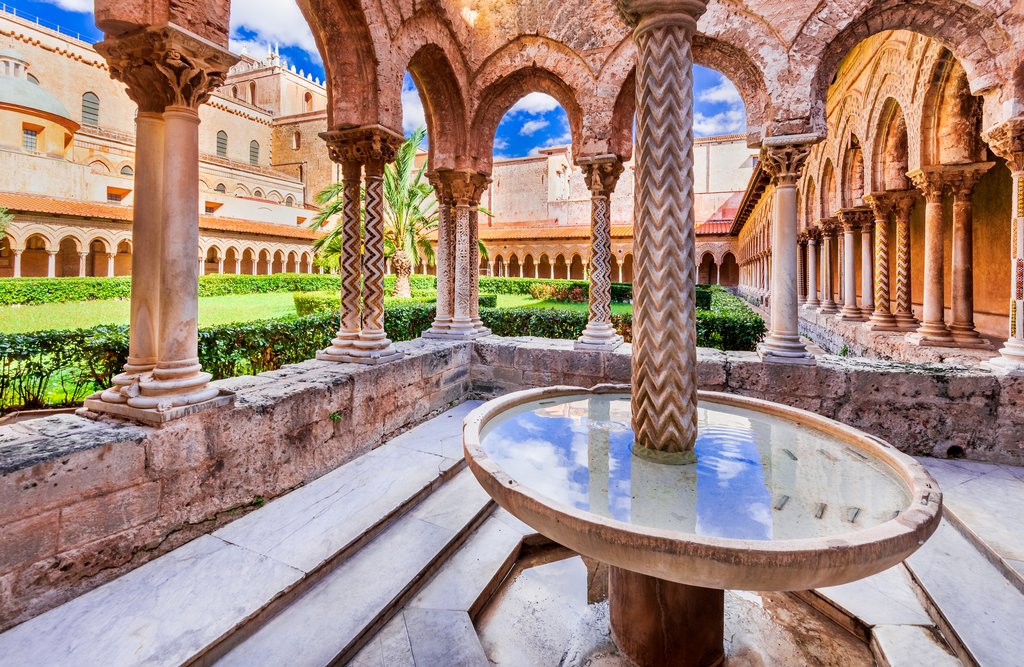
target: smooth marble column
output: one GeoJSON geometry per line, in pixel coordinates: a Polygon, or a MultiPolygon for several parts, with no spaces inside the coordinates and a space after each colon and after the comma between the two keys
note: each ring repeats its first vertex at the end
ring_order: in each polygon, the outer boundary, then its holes
{"type": "Polygon", "coordinates": [[[818,279],[820,272],[820,268],[818,258],[818,245],[820,238],[820,231],[812,228],[808,230],[807,234],[806,263],[807,296],[805,304],[806,307],[813,308],[820,306],[818,279]]]}
{"type": "Polygon", "coordinates": [[[56,257],[58,253],[57,251],[52,251],[47,251],[48,258],[47,265],[47,277],[52,278],[56,277],[56,257]]]}
{"type": "Polygon", "coordinates": [[[840,318],[843,321],[861,322],[864,318],[862,311],[858,304],[856,278],[856,234],[867,221],[866,212],[859,209],[844,209],[838,213],[843,226],[843,256],[842,267],[843,295],[844,303],[840,318]]]}
{"type": "Polygon", "coordinates": [[[835,293],[833,261],[837,254],[834,248],[840,224],[834,219],[828,219],[821,222],[822,246],[822,256],[821,260],[823,273],[822,278],[822,302],[819,312],[823,314],[834,314],[839,311],[835,299],[835,293]]]}
{"type": "Polygon", "coordinates": [[[869,318],[873,313],[875,308],[874,299],[874,226],[870,217],[862,223],[861,230],[861,313],[864,318],[869,318]]]}
{"type": "Polygon", "coordinates": [[[22,268],[21,263],[23,250],[12,250],[13,256],[13,277],[18,278],[22,277],[22,268]]]}
{"type": "Polygon", "coordinates": [[[955,342],[945,322],[944,311],[944,226],[943,196],[945,189],[945,170],[941,167],[915,170],[908,175],[926,198],[925,226],[924,300],[922,322],[917,331],[907,336],[908,343],[925,346],[954,346],[955,342]]]}
{"type": "Polygon", "coordinates": [[[87,277],[87,260],[89,256],[89,252],[78,252],[79,257],[78,276],[81,277],[87,277]]]}
{"type": "Polygon", "coordinates": [[[953,196],[952,283],[952,321],[949,327],[957,346],[991,349],[991,343],[977,332],[974,321],[973,227],[973,212],[972,197],[975,185],[995,163],[979,163],[972,165],[957,165],[949,175],[950,188],[953,196]]]}

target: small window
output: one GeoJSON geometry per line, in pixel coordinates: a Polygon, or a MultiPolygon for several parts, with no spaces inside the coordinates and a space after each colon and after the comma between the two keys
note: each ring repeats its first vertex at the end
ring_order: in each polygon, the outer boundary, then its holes
{"type": "Polygon", "coordinates": [[[295,202],[294,198],[290,195],[286,198],[285,202],[286,206],[290,207],[294,207],[295,203],[295,202]]]}
{"type": "Polygon", "coordinates": [[[254,81],[249,84],[250,97],[249,102],[255,106],[257,102],[257,93],[256,84],[254,81]]]}
{"type": "Polygon", "coordinates": [[[226,193],[226,188],[225,184],[221,183],[220,183],[215,186],[215,191],[219,193],[226,193]]]}
{"type": "Polygon", "coordinates": [[[249,157],[250,164],[253,166],[257,166],[259,163],[259,157],[260,147],[257,141],[253,140],[250,144],[249,157]]]}
{"type": "Polygon", "coordinates": [[[228,138],[226,132],[222,131],[218,131],[216,137],[216,153],[219,158],[227,158],[228,138]]]}
{"type": "Polygon", "coordinates": [[[84,125],[99,126],[99,99],[97,95],[91,92],[86,92],[82,97],[82,120],[84,125]]]}
{"type": "Polygon", "coordinates": [[[23,149],[27,152],[38,152],[38,131],[34,129],[24,128],[23,131],[23,149]]]}
{"type": "Polygon", "coordinates": [[[205,215],[211,215],[215,213],[218,207],[218,206],[208,202],[205,206],[205,215]]]}
{"type": "Polygon", "coordinates": [[[234,99],[239,99],[238,89],[237,86],[233,86],[231,94],[234,99]]]}
{"type": "Polygon", "coordinates": [[[30,73],[31,74],[27,74],[27,79],[32,83],[39,85],[39,79],[32,74],[30,73]]]}
{"type": "Polygon", "coordinates": [[[130,166],[126,165],[120,169],[121,175],[128,176],[134,176],[134,169],[130,166]]]}
{"type": "Polygon", "coordinates": [[[295,131],[292,138],[292,146],[293,150],[297,150],[301,148],[301,134],[299,131],[295,131]]]}
{"type": "Polygon", "coordinates": [[[264,197],[264,193],[260,189],[256,189],[253,193],[254,198],[258,198],[262,199],[264,197]]]}
{"type": "Polygon", "coordinates": [[[313,97],[310,92],[306,92],[304,96],[304,101],[305,111],[309,112],[313,111],[313,97]]]}
{"type": "Polygon", "coordinates": [[[123,199],[123,194],[116,192],[108,191],[107,196],[107,201],[110,203],[121,203],[123,199]]]}

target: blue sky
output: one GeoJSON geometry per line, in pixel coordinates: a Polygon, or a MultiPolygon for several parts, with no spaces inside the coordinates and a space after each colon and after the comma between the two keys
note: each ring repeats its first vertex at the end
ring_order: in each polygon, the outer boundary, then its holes
{"type": "MultiPolygon", "coordinates": [[[[232,0],[231,49],[239,53],[244,47],[250,54],[260,55],[266,52],[268,44],[277,44],[283,58],[298,69],[323,79],[323,67],[313,39],[300,12],[291,0],[232,0]]],[[[570,143],[567,115],[554,99],[540,93],[533,93],[522,99],[506,114],[496,133],[494,154],[498,157],[521,157],[554,145],[570,143]]],[[[695,135],[702,136],[743,132],[746,113],[734,86],[716,71],[698,66],[694,68],[695,88],[695,135]]],[[[1,0],[18,11],[39,17],[46,26],[61,25],[63,32],[78,33],[90,42],[101,39],[102,35],[95,27],[92,16],[93,0],[1,0]]],[[[422,107],[410,77],[406,75],[403,91],[404,128],[407,134],[424,123],[422,107]]]]}

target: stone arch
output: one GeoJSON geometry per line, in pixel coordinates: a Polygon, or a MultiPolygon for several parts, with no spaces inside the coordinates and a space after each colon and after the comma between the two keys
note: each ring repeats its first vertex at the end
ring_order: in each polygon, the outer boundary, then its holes
{"type": "Polygon", "coordinates": [[[815,180],[813,176],[808,176],[805,182],[803,193],[803,218],[799,221],[804,229],[814,224],[817,207],[815,180]]]}
{"type": "Polygon", "coordinates": [[[698,269],[697,282],[700,284],[713,284],[717,278],[716,273],[718,268],[718,264],[713,252],[706,250],[702,252],[700,260],[698,263],[698,269]]]}
{"type": "Polygon", "coordinates": [[[97,174],[111,174],[115,172],[110,161],[103,157],[99,156],[90,157],[89,167],[91,172],[97,174]]]}
{"type": "Polygon", "coordinates": [[[507,266],[507,273],[508,277],[519,277],[522,270],[522,265],[517,255],[513,252],[508,259],[507,266]]]}
{"type": "Polygon", "coordinates": [[[954,164],[981,161],[985,159],[986,149],[980,138],[982,119],[981,99],[973,96],[970,92],[966,73],[951,51],[945,48],[932,69],[922,105],[920,159],[920,165],[954,164]]]}
{"type": "Polygon", "coordinates": [[[633,283],[633,253],[627,253],[623,258],[621,268],[622,282],[627,283],[633,283]]]}
{"type": "Polygon", "coordinates": [[[499,254],[494,257],[492,265],[493,267],[493,275],[498,276],[504,276],[504,260],[503,255],[499,254]]]}
{"type": "Polygon", "coordinates": [[[284,251],[280,249],[276,249],[272,255],[273,259],[270,270],[270,274],[279,274],[284,272],[285,262],[285,256],[284,251]]]}
{"type": "Polygon", "coordinates": [[[875,135],[871,182],[873,191],[890,191],[907,189],[911,186],[906,174],[910,169],[907,125],[900,103],[891,96],[883,101],[877,120],[877,130],[875,135]]]}
{"type": "Polygon", "coordinates": [[[902,0],[856,0],[854,6],[838,14],[830,3],[820,3],[817,10],[805,21],[805,26],[816,26],[815,30],[803,29],[789,52],[798,55],[792,62],[793,72],[792,85],[796,90],[810,90],[809,123],[818,133],[826,130],[826,96],[841,61],[856,44],[879,32],[900,29],[913,31],[935,40],[949,48],[963,64],[970,89],[975,95],[998,89],[1003,81],[1010,81],[1010,67],[1014,57],[1014,46],[1011,37],[992,14],[969,3],[956,0],[934,0],[909,6],[902,0]]]}
{"type": "Polygon", "coordinates": [[[308,273],[312,273],[311,256],[309,252],[303,251],[299,257],[299,272],[308,273]]]}
{"type": "Polygon", "coordinates": [[[234,196],[243,197],[251,197],[252,195],[250,190],[243,183],[238,183],[234,189],[234,196]]]}
{"type": "Polygon", "coordinates": [[[819,210],[821,218],[828,218],[834,216],[840,205],[837,190],[837,181],[834,166],[831,158],[826,158],[823,166],[821,179],[820,206],[819,210]]]}
{"type": "Polygon", "coordinates": [[[526,278],[538,278],[537,272],[538,268],[532,254],[527,253],[524,258],[522,263],[523,271],[523,276],[526,278]]]}
{"type": "Polygon", "coordinates": [[[292,250],[287,253],[284,271],[286,273],[298,273],[297,253],[293,250],[292,250]]]}
{"type": "Polygon", "coordinates": [[[739,266],[735,256],[731,251],[727,251],[723,256],[720,266],[719,284],[732,287],[739,285],[739,266]]]}
{"type": "Polygon", "coordinates": [[[583,102],[587,97],[593,84],[593,76],[588,66],[581,56],[564,45],[543,37],[527,36],[514,40],[490,56],[477,72],[474,82],[474,97],[477,101],[474,108],[470,139],[470,155],[479,171],[489,173],[495,133],[502,118],[518,100],[532,92],[542,92],[554,98],[566,112],[573,141],[573,153],[578,154],[581,144],[584,113],[583,102]]]}
{"type": "Polygon", "coordinates": [[[842,155],[841,190],[840,202],[842,207],[847,208],[863,205],[863,197],[865,193],[865,171],[863,153],[860,141],[856,134],[850,132],[848,141],[843,142],[846,147],[842,155]]]}
{"type": "Polygon", "coordinates": [[[572,280],[583,280],[585,277],[586,265],[579,253],[573,253],[568,265],[568,278],[572,280]]]}

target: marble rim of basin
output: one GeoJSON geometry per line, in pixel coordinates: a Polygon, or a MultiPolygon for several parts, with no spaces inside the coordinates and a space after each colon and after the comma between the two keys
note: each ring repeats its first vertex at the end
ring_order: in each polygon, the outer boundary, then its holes
{"type": "Polygon", "coordinates": [[[488,402],[472,411],[464,421],[464,455],[475,477],[498,504],[554,542],[615,567],[682,584],[706,588],[763,591],[804,590],[847,583],[870,576],[906,560],[938,528],[943,502],[937,483],[919,462],[882,440],[841,423],[804,410],[752,398],[715,392],[698,392],[702,402],[743,408],[787,419],[823,432],[884,462],[907,487],[912,501],[897,517],[876,526],[823,537],[767,541],[722,538],[655,528],[645,528],[590,513],[551,499],[511,478],[482,450],[480,432],[490,420],[519,405],[545,399],[576,396],[629,393],[629,385],[601,385],[590,389],[560,386],[515,392],[488,402]]]}

